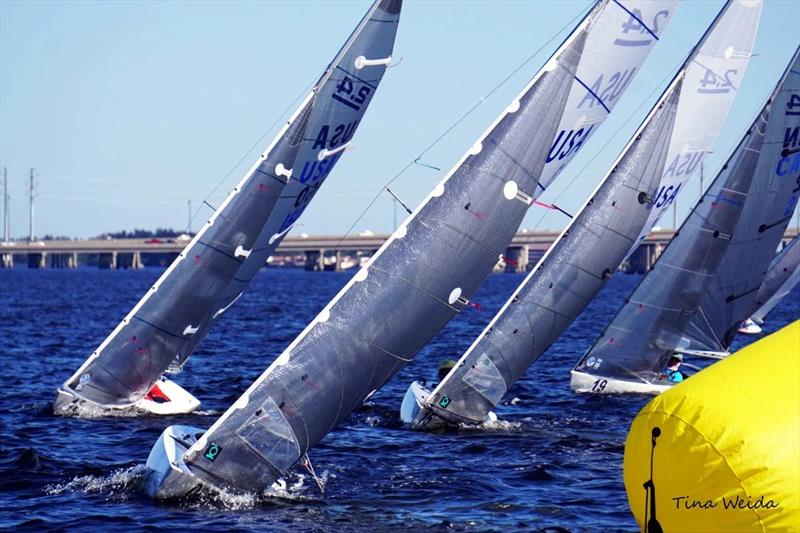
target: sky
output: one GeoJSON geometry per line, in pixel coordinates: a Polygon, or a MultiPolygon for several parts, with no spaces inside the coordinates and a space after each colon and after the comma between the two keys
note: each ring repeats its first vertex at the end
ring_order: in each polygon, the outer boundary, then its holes
{"type": "MultiPolygon", "coordinates": [[[[191,200],[196,230],[211,214],[203,199],[217,206],[277,132],[276,125],[318,77],[370,5],[369,1],[58,1],[0,0],[0,166],[8,167],[11,237],[28,235],[28,175],[32,167],[36,176],[36,234],[87,237],[124,229],[187,228],[191,200]]],[[[292,233],[342,234],[355,222],[354,231],[391,232],[395,218],[393,202],[382,186],[479,102],[472,112],[424,155],[421,161],[441,171],[415,164],[391,186],[401,201],[414,208],[532,77],[575,24],[571,22],[592,0],[474,1],[404,1],[394,56],[401,63],[388,71],[354,139],[355,148],[343,157],[292,233]],[[379,199],[362,217],[361,212],[377,194],[379,199]],[[524,62],[518,73],[493,90],[524,62]]],[[[610,117],[541,199],[575,212],[599,181],[651,107],[666,82],[722,6],[722,0],[683,0],[661,39],[610,117]]],[[[755,53],[723,131],[705,165],[707,185],[765,101],[800,41],[800,0],[765,0],[755,53]]],[[[522,228],[560,230],[568,221],[563,214],[533,207],[522,228]]],[[[700,195],[696,175],[677,199],[679,223],[700,195]]],[[[672,215],[663,217],[661,226],[672,227],[672,215]]]]}

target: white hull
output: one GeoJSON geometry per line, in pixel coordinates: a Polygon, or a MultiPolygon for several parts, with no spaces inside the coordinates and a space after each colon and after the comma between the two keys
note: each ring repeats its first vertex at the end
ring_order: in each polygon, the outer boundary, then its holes
{"type": "Polygon", "coordinates": [[[422,423],[426,418],[430,418],[432,414],[431,410],[425,405],[425,399],[429,396],[430,392],[419,381],[413,381],[410,385],[402,401],[400,412],[400,417],[402,422],[409,425],[414,429],[420,429],[424,426],[422,423]]]}
{"type": "Polygon", "coordinates": [[[756,335],[762,333],[762,329],[756,322],[751,319],[747,319],[739,325],[738,330],[739,333],[751,335],[756,335]]]}
{"type": "Polygon", "coordinates": [[[187,495],[201,486],[202,482],[189,470],[183,460],[183,455],[188,449],[204,433],[202,429],[190,426],[173,425],[166,428],[161,435],[149,454],[146,465],[147,470],[145,491],[151,498],[164,499],[178,498],[187,495]]]}
{"type": "Polygon", "coordinates": [[[570,385],[573,391],[579,393],[607,394],[622,393],[658,394],[669,389],[672,385],[666,382],[660,383],[654,383],[643,381],[633,381],[614,379],[602,376],[597,376],[573,370],[570,377],[570,385]]]}
{"type": "Polygon", "coordinates": [[[91,417],[108,416],[136,416],[144,414],[165,415],[185,414],[196,410],[200,405],[200,401],[190,393],[174,382],[162,377],[154,386],[146,397],[133,404],[125,406],[111,406],[98,404],[81,397],[69,388],[61,387],[57,390],[57,397],[53,404],[53,410],[55,414],[65,416],[87,416],[91,417]]]}

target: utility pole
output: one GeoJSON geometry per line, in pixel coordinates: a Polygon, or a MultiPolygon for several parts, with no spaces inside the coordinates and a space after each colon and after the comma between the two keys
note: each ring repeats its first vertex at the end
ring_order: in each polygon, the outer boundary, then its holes
{"type": "Polygon", "coordinates": [[[5,166],[3,169],[4,186],[3,184],[4,192],[3,190],[4,210],[4,220],[3,225],[4,229],[3,238],[3,242],[9,242],[10,229],[9,228],[9,207],[8,184],[8,180],[7,169],[5,166]]]}
{"type": "Polygon", "coordinates": [[[30,169],[29,190],[29,242],[33,242],[35,240],[34,229],[34,199],[35,195],[34,170],[33,168],[30,169]]]}
{"type": "Polygon", "coordinates": [[[192,230],[192,209],[191,198],[187,199],[188,212],[187,225],[187,230],[186,230],[188,234],[191,234],[192,230]]]}

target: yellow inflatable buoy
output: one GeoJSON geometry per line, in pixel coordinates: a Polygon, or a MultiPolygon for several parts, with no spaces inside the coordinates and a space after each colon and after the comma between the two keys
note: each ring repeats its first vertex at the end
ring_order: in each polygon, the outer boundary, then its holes
{"type": "Polygon", "coordinates": [[[623,470],[629,505],[640,527],[648,533],[673,532],[783,531],[800,532],[800,320],[745,348],[656,397],[635,416],[626,441],[623,470]]]}

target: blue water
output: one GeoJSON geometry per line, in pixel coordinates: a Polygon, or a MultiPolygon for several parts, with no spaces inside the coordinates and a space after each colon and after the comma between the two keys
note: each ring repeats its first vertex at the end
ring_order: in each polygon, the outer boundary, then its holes
{"type": "MultiPolygon", "coordinates": [[[[206,428],[255,379],[350,277],[348,273],[311,273],[293,270],[261,271],[252,286],[200,348],[176,380],[204,402],[200,413],[176,417],[81,419],[54,417],[49,408],[54,392],[121,319],[161,272],[156,269],[111,272],[86,268],[75,271],[0,271],[0,332],[2,340],[3,381],[0,408],[0,528],[125,530],[151,527],[201,530],[350,531],[419,530],[442,531],[534,531],[561,527],[573,531],[637,530],[628,508],[621,469],[625,435],[633,417],[649,398],[632,396],[601,397],[572,395],[568,385],[568,371],[606,324],[639,277],[617,274],[577,321],[513,389],[497,412],[503,422],[496,427],[438,434],[410,433],[399,424],[399,405],[409,381],[420,377],[433,378],[440,359],[459,357],[522,278],[518,275],[492,274],[473,300],[483,308],[464,310],[402,372],[310,453],[318,473],[328,481],[325,497],[300,471],[288,476],[289,491],[279,497],[204,496],[174,504],[155,503],[140,492],[143,463],[164,426],[181,422],[206,428]]],[[[774,331],[800,315],[800,300],[795,292],[773,312],[765,330],[774,331]]],[[[738,338],[737,347],[752,340],[738,338]]]]}

